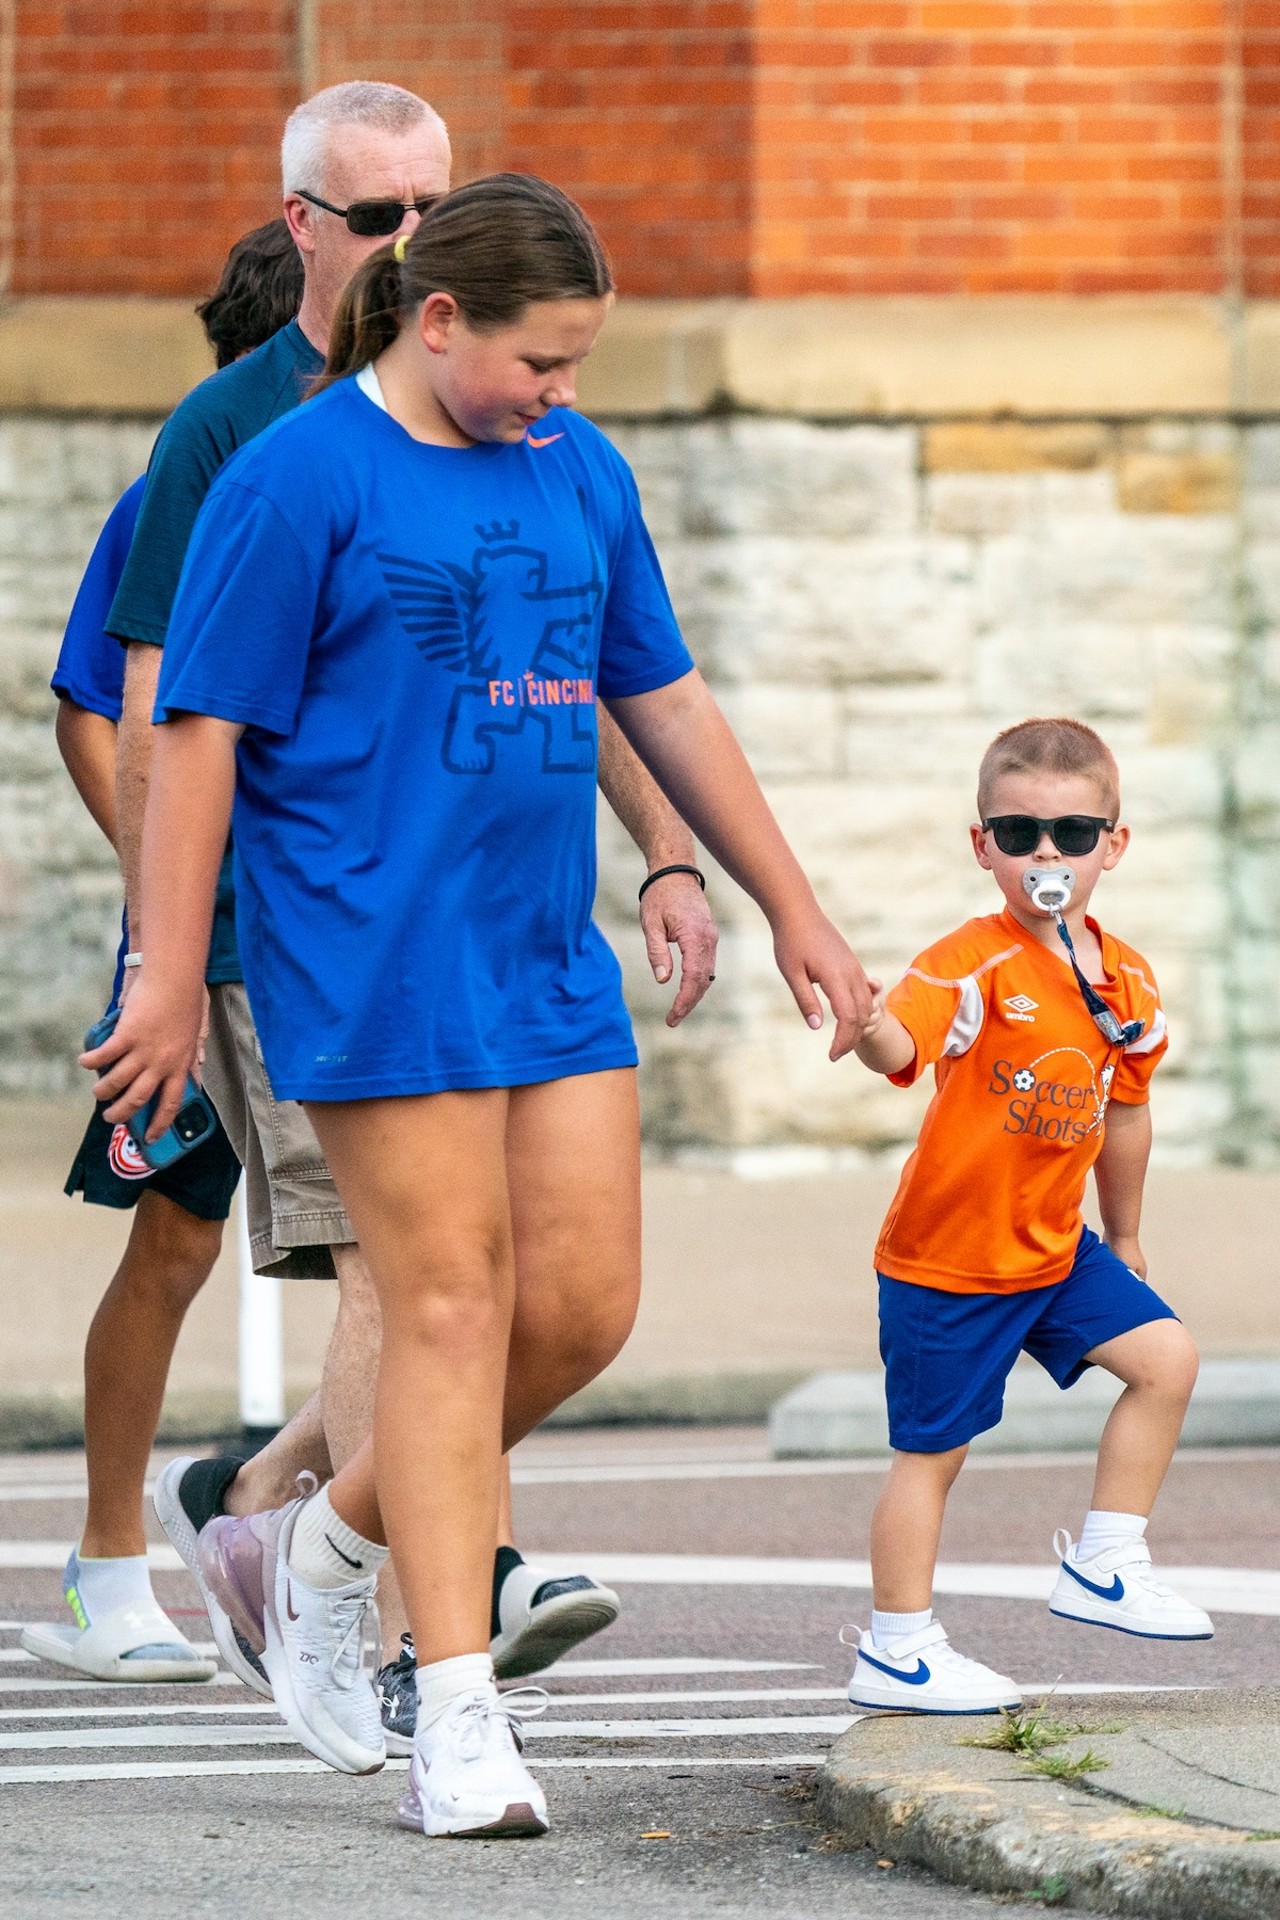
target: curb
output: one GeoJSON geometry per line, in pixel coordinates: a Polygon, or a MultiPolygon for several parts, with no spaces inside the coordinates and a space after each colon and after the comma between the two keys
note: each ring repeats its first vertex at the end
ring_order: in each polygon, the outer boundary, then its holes
{"type": "Polygon", "coordinates": [[[543,1423],[543,1428],[635,1424],[682,1424],[697,1425],[764,1424],[776,1402],[808,1377],[806,1369],[697,1375],[609,1377],[608,1373],[568,1400],[543,1423]]]}
{"type": "MultiPolygon", "coordinates": [[[[1073,1789],[1016,1770],[1014,1755],[964,1748],[954,1723],[940,1733],[938,1719],[871,1715],[839,1739],[816,1781],[820,1819],[849,1847],[869,1846],[893,1859],[923,1866],[945,1880],[983,1892],[1037,1897],[1043,1905],[1155,1920],[1256,1920],[1280,1912],[1280,1841],[1248,1841],[1239,1830],[1174,1819],[1151,1819],[1121,1809],[1097,1791],[1073,1789]]],[[[1106,1696],[1089,1700],[1090,1712],[1106,1711],[1106,1696]]]]}
{"type": "MultiPolygon", "coordinates": [[[[889,1445],[883,1370],[815,1373],[780,1399],[769,1415],[770,1449],[777,1458],[843,1457],[886,1453],[889,1445]]],[[[974,1452],[1009,1453],[1096,1448],[1110,1410],[1122,1390],[1120,1381],[1094,1367],[1067,1392],[1062,1392],[1047,1373],[1032,1365],[1019,1365],[1007,1381],[1000,1425],[975,1436],[974,1452]]],[[[1182,1446],[1270,1445],[1280,1441],[1280,1360],[1264,1359],[1203,1361],[1182,1432],[1182,1446]]]]}
{"type": "MultiPolygon", "coordinates": [[[[800,1370],[729,1374],[602,1378],[569,1400],[544,1423],[542,1430],[613,1425],[761,1425],[776,1401],[808,1376],[800,1370]]],[[[83,1401],[80,1395],[50,1393],[26,1395],[0,1395],[0,1452],[77,1447],[83,1446],[83,1401]]],[[[230,1389],[172,1391],[166,1398],[157,1437],[158,1445],[197,1444],[229,1439],[239,1446],[244,1437],[236,1392],[230,1389]]],[[[288,1413],[293,1414],[306,1396],[299,1394],[289,1396],[288,1413]]]]}

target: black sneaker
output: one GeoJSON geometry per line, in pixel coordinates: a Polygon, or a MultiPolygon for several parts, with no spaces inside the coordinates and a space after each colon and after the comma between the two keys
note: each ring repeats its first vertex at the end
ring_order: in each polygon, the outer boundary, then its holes
{"type": "Polygon", "coordinates": [[[409,1755],[413,1752],[418,1704],[415,1651],[411,1634],[406,1632],[401,1635],[401,1650],[397,1658],[378,1669],[376,1681],[387,1753],[391,1755],[409,1755]]]}
{"type": "Polygon", "coordinates": [[[587,1574],[552,1574],[525,1563],[511,1550],[503,1549],[510,1561],[496,1588],[490,1647],[497,1679],[524,1677],[550,1667],[572,1648],[612,1624],[621,1610],[618,1595],[587,1574]]]}

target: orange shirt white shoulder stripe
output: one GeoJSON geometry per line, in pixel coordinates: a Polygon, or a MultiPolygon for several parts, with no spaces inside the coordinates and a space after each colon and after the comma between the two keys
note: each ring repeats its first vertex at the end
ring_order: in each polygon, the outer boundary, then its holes
{"type": "Polygon", "coordinates": [[[1139,954],[1089,921],[1101,943],[1105,976],[1096,988],[1121,1021],[1143,1020],[1143,1033],[1127,1049],[1108,1045],[1085,1006],[1065,955],[1033,939],[1007,911],[968,922],[921,954],[888,997],[888,1006],[916,1041],[915,1060],[892,1080],[906,1087],[933,1065],[937,1088],[876,1247],[876,1267],[885,1275],[953,1292],[1012,1292],[1049,1285],[1067,1276],[1074,1258],[1087,1175],[1101,1147],[1108,1101],[1141,1105],[1149,1099],[1149,1079],[1167,1047],[1166,1023],[1151,970],[1139,954]]]}

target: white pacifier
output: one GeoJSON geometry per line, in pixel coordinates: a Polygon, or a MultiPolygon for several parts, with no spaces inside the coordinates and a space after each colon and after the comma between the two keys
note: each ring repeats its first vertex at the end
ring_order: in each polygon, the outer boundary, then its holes
{"type": "Polygon", "coordinates": [[[1030,868],[1023,875],[1024,888],[1034,906],[1041,911],[1053,915],[1061,914],[1068,903],[1074,888],[1076,876],[1072,868],[1066,865],[1049,868],[1030,868]]]}

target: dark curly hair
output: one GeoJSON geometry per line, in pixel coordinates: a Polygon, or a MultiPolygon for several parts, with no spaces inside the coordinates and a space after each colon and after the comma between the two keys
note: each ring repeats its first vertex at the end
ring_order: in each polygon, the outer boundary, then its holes
{"type": "Polygon", "coordinates": [[[261,345],[296,315],[304,292],[302,263],[285,220],[278,218],[241,237],[230,250],[216,290],[195,308],[213,348],[220,369],[261,345]]]}

